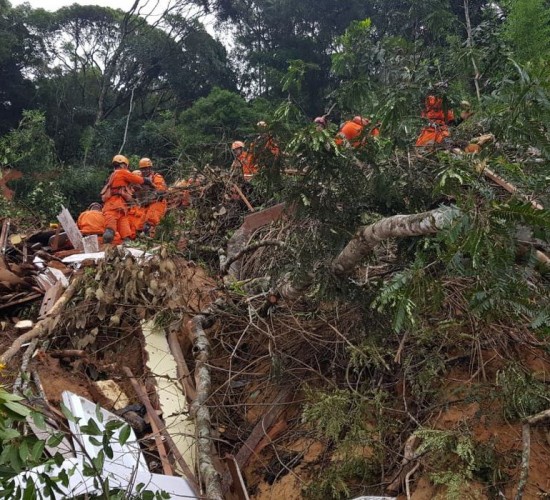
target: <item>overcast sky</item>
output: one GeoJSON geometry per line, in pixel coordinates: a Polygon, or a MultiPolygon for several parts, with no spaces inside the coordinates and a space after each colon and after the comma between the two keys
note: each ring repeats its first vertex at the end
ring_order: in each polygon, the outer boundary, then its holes
{"type": "MultiPolygon", "coordinates": [[[[25,3],[29,3],[34,8],[42,8],[47,10],[54,11],[64,6],[71,5],[75,3],[83,5],[98,5],[107,7],[118,8],[127,11],[132,5],[134,0],[92,0],[94,1],[86,0],[9,0],[13,7],[25,3]]],[[[159,0],[158,4],[167,4],[169,0],[159,0]]],[[[154,6],[157,2],[153,2],[149,1],[150,6],[154,6]]],[[[147,0],[142,0],[142,4],[147,3],[147,0]]]]}
{"type": "MultiPolygon", "coordinates": [[[[42,8],[51,11],[55,11],[62,7],[74,4],[87,5],[97,5],[106,7],[117,8],[127,12],[133,4],[135,0],[9,0],[12,6],[17,6],[26,3],[30,4],[32,8],[42,8]]],[[[147,15],[153,12],[162,12],[168,7],[173,5],[176,0],[140,0],[138,9],[143,15],[147,15]]],[[[212,16],[204,16],[201,20],[210,34],[216,38],[220,35],[214,28],[214,20],[212,16]]],[[[221,36],[222,40],[227,37],[221,36]]]]}

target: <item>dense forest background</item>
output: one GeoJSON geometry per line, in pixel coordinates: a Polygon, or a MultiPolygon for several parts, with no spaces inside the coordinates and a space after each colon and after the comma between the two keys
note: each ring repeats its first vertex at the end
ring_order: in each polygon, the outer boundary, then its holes
{"type": "MultiPolygon", "coordinates": [[[[283,154],[265,161],[251,184],[251,199],[258,208],[283,201],[292,207],[291,219],[259,235],[276,244],[249,256],[243,267],[246,279],[260,278],[279,293],[286,278],[302,302],[295,308],[290,300],[266,320],[253,308],[242,283],[219,285],[231,299],[212,350],[227,354],[225,342],[235,336],[235,347],[244,339],[252,361],[241,368],[256,373],[256,360],[265,360],[268,384],[294,384],[303,393],[298,421],[327,446],[301,486],[307,498],[350,498],[352,494],[386,491],[389,476],[398,472],[409,437],[421,437],[420,455],[432,485],[444,485],[449,498],[480,498],[463,494],[463,484],[477,483],[485,498],[511,498],[521,471],[521,437],[504,449],[501,439],[528,417],[549,408],[548,339],[550,332],[549,268],[550,204],[550,2],[543,0],[199,0],[177,2],[160,17],[141,17],[138,1],[130,12],[77,4],[54,12],[0,2],[0,167],[21,171],[22,178],[9,183],[15,194],[13,202],[0,197],[0,214],[38,226],[54,219],[62,203],[75,215],[98,197],[114,154],[124,153],[136,168],[139,157],[148,156],[170,182],[206,169],[212,203],[205,194],[192,209],[168,215],[160,233],[169,244],[186,239],[183,254],[218,276],[220,253],[241,226],[246,207],[223,228],[231,195],[215,197],[217,184],[233,162],[230,147],[233,140],[254,141],[267,135],[278,144],[283,154]],[[413,145],[425,121],[420,117],[426,95],[434,93],[458,114],[461,101],[469,101],[473,115],[452,129],[452,147],[420,150],[413,145]],[[340,123],[356,115],[368,116],[380,126],[380,136],[356,150],[335,147],[334,138],[340,123]],[[352,239],[358,227],[386,221],[394,215],[447,213],[446,223],[427,231],[407,232],[411,218],[377,234],[352,239]],[[438,419],[446,410],[477,404],[470,420],[462,414],[447,427],[438,419]],[[360,248],[347,267],[334,266],[350,239],[360,248]],[[482,134],[493,134],[476,155],[464,154],[464,147],[482,134]],[[486,180],[487,168],[514,185],[513,194],[486,180]],[[200,21],[207,15],[216,19],[220,40],[212,37],[200,21]],[[500,435],[475,433],[482,418],[488,427],[500,425],[500,435]],[[318,131],[312,119],[328,113],[329,127],[318,131]],[[259,120],[267,122],[267,129],[256,128],[259,120]],[[291,168],[302,175],[282,175],[291,168]]],[[[528,485],[530,498],[548,498],[547,442],[537,442],[540,477],[528,485]]],[[[218,393],[212,405],[219,413],[226,402],[218,393]]],[[[247,421],[228,411],[230,424],[247,421]]]]}
{"type": "Polygon", "coordinates": [[[544,0],[491,1],[465,0],[439,1],[306,1],[302,2],[270,1],[179,2],[160,17],[140,17],[139,1],[130,12],[77,4],[52,12],[23,5],[14,9],[7,0],[0,1],[0,69],[1,75],[0,162],[25,174],[16,187],[17,201],[39,214],[50,218],[61,202],[76,212],[95,199],[105,178],[110,158],[119,151],[134,157],[150,156],[170,180],[209,163],[229,165],[231,140],[252,138],[256,121],[265,119],[284,146],[316,116],[331,110],[333,124],[363,113],[381,121],[384,141],[376,154],[390,155],[393,148],[410,148],[422,123],[420,117],[424,97],[437,82],[449,82],[446,99],[450,107],[467,98],[477,111],[472,132],[489,131],[520,146],[540,148],[545,156],[548,152],[547,130],[550,39],[550,9],[544,0]],[[206,12],[215,18],[231,50],[207,33],[200,20],[206,12]]]}

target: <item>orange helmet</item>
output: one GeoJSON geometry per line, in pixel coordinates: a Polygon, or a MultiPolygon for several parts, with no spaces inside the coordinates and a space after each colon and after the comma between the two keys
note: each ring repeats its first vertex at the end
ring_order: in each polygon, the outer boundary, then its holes
{"type": "Polygon", "coordinates": [[[357,124],[365,126],[369,124],[370,122],[370,120],[361,116],[357,115],[351,121],[357,124]]]}
{"type": "Polygon", "coordinates": [[[267,127],[267,123],[266,122],[262,120],[262,121],[257,122],[256,126],[260,128],[264,128],[267,127]]]}
{"type": "Polygon", "coordinates": [[[236,141],[232,143],[231,148],[233,150],[237,149],[238,148],[244,148],[245,146],[245,144],[241,141],[236,141]]]}
{"type": "Polygon", "coordinates": [[[114,164],[125,164],[128,168],[129,164],[129,161],[125,156],[118,154],[113,157],[112,162],[114,164]]]}
{"type": "Polygon", "coordinates": [[[153,166],[151,159],[147,158],[141,158],[139,162],[139,167],[140,169],[145,168],[152,168],[153,166]]]}
{"type": "Polygon", "coordinates": [[[141,175],[141,170],[137,169],[137,170],[132,171],[132,174],[139,175],[141,175]]]}

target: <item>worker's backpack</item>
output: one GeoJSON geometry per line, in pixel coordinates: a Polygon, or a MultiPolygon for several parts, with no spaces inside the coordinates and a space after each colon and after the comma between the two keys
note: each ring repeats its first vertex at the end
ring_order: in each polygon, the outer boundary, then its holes
{"type": "Polygon", "coordinates": [[[115,173],[114,171],[109,178],[106,184],[101,191],[100,194],[103,204],[114,195],[119,195],[127,202],[133,200],[133,190],[129,186],[125,186],[117,188],[112,188],[112,180],[115,173]]]}

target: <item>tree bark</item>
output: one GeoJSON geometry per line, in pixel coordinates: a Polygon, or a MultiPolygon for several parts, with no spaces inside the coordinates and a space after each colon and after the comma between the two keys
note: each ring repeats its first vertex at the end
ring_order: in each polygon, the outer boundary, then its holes
{"type": "Polygon", "coordinates": [[[456,207],[443,207],[431,211],[409,215],[397,215],[383,219],[373,224],[359,228],[354,237],[332,262],[332,271],[339,276],[347,276],[353,271],[354,267],[370,253],[378,243],[390,238],[395,238],[427,235],[436,233],[450,223],[460,212],[456,207]]]}
{"type": "Polygon", "coordinates": [[[210,351],[210,344],[204,329],[209,320],[206,316],[201,314],[196,316],[188,322],[187,326],[192,337],[196,362],[195,367],[195,375],[197,395],[191,406],[191,413],[195,418],[198,437],[197,442],[197,449],[200,475],[204,481],[206,492],[206,497],[210,500],[224,500],[221,483],[221,477],[214,465],[213,460],[210,411],[206,403],[210,394],[211,379],[208,363],[210,351]]]}
{"type": "MultiPolygon", "coordinates": [[[[467,39],[466,44],[469,49],[473,51],[473,42],[471,22],[469,12],[469,0],[464,0],[464,6],[465,16],[467,35],[467,39]]],[[[470,55],[471,60],[474,71],[474,83],[476,91],[476,95],[479,103],[481,103],[481,96],[479,82],[480,75],[478,67],[473,54],[470,55]]]]}

